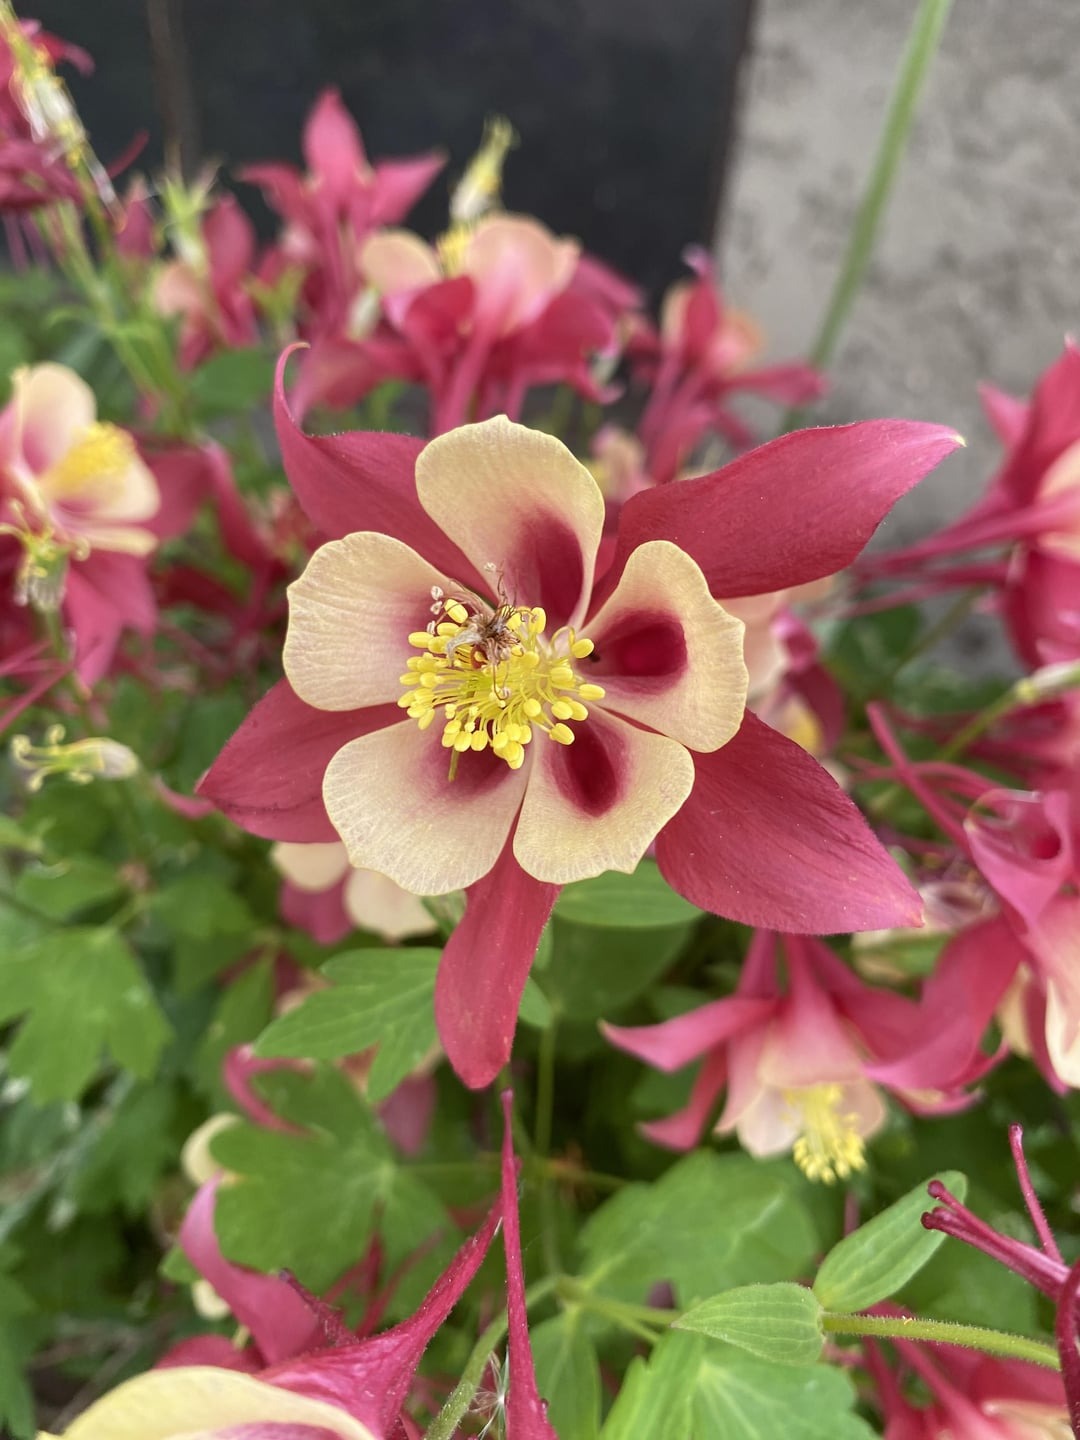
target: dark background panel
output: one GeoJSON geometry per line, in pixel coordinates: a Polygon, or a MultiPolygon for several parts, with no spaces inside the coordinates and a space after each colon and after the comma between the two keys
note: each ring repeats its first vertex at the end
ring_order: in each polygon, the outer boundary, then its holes
{"type": "MultiPolygon", "coordinates": [[[[450,177],[461,169],[477,142],[487,114],[506,113],[522,137],[506,171],[506,206],[535,213],[557,231],[579,235],[591,249],[656,290],[678,272],[681,247],[711,235],[728,151],[739,58],[744,49],[752,0],[445,0],[191,0],[40,0],[35,13],[48,27],[88,48],[98,62],[97,78],[72,85],[102,156],[116,154],[136,128],[152,132],[144,164],[157,165],[162,153],[161,105],[169,112],[168,133],[183,137],[189,160],[197,153],[227,159],[233,165],[256,159],[298,158],[301,123],[321,87],[336,83],[361,125],[372,158],[443,146],[451,153],[450,177]],[[151,19],[159,40],[150,45],[151,19]]],[[[448,182],[440,180],[414,217],[418,228],[432,232],[444,224],[448,182]]],[[[245,200],[258,215],[257,200],[247,191],[245,200]]]]}

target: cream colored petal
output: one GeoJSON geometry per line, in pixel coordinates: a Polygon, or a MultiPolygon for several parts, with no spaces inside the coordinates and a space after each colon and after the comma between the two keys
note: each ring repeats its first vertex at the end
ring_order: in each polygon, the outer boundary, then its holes
{"type": "Polygon", "coordinates": [[[17,370],[14,375],[12,401],[17,419],[18,442],[30,470],[36,474],[42,473],[62,459],[96,418],[96,400],[92,390],[74,371],[54,362],[17,370]]]}
{"type": "Polygon", "coordinates": [[[352,740],[332,758],[324,777],[323,796],[330,819],[346,845],[352,865],[378,871],[414,895],[436,896],[467,887],[488,873],[500,854],[522,797],[529,762],[516,773],[490,751],[460,754],[454,781],[448,780],[451,752],[441,746],[437,726],[423,732],[411,719],[352,740]]]}
{"type": "Polygon", "coordinates": [[[1048,1053],[1054,1070],[1061,1080],[1073,1088],[1080,1088],[1080,1019],[1075,1012],[1071,1012],[1067,997],[1056,982],[1050,979],[1047,984],[1045,1035],[1048,1053]]]}
{"type": "Polygon", "coordinates": [[[327,890],[336,884],[346,875],[350,868],[346,848],[341,842],[310,843],[278,842],[271,849],[270,858],[273,865],[286,880],[304,892],[317,893],[327,890]]]}
{"type": "MultiPolygon", "coordinates": [[[[1061,498],[1069,494],[1080,492],[1080,441],[1076,441],[1066,449],[1047,470],[1039,486],[1038,498],[1043,501],[1061,498]]],[[[1064,528],[1060,530],[1047,532],[1040,538],[1043,547],[1074,561],[1080,560],[1080,535],[1075,528],[1064,528]]]]}
{"type": "Polygon", "coordinates": [[[278,1388],[243,1373],[210,1367],[180,1367],[147,1372],[128,1381],[98,1400],[64,1432],[64,1440],[207,1440],[230,1427],[267,1422],[320,1427],[339,1440],[376,1440],[371,1431],[335,1406],[278,1388]]]}
{"type": "Polygon", "coordinates": [[[359,532],[325,544],[315,552],[301,576],[288,589],[290,616],[283,657],[285,673],[300,699],[320,710],[343,711],[395,701],[404,691],[400,679],[409,658],[420,653],[409,645],[409,633],[423,630],[431,619],[432,587],[450,588],[450,582],[406,545],[392,537],[372,532],[359,532]]]}
{"type": "Polygon", "coordinates": [[[497,214],[479,222],[466,245],[462,268],[477,286],[479,308],[498,318],[500,333],[507,334],[534,319],[554,296],[562,292],[571,280],[580,255],[580,247],[576,242],[559,238],[533,217],[497,214]]]}
{"type": "Polygon", "coordinates": [[[114,483],[109,476],[109,483],[102,487],[100,496],[94,495],[92,514],[93,521],[137,522],[152,519],[160,508],[161,501],[159,488],[155,477],[139,456],[135,454],[121,476],[114,483]]]}
{"type": "Polygon", "coordinates": [[[420,899],[387,877],[369,869],[354,869],[347,881],[344,894],[344,903],[347,914],[356,926],[375,933],[390,941],[397,941],[409,936],[427,933],[433,929],[435,922],[420,899]]]}
{"type": "MultiPolygon", "coordinates": [[[[77,521],[63,526],[86,541],[91,550],[103,550],[139,556],[149,555],[158,547],[158,538],[153,532],[137,527],[118,525],[96,524],[77,521]]],[[[57,517],[63,522],[64,516],[61,511],[57,517]]]]}
{"type": "Polygon", "coordinates": [[[190,1182],[197,1188],[223,1173],[223,1167],[211,1154],[211,1145],[216,1136],[240,1122],[238,1115],[223,1112],[212,1115],[189,1136],[182,1149],[180,1159],[181,1170],[190,1182]]]}
{"type": "Polygon", "coordinates": [[[670,346],[677,343],[681,338],[692,285],[692,281],[682,280],[671,285],[665,293],[660,309],[660,331],[663,338],[670,346]]]}
{"type": "Polygon", "coordinates": [[[637,548],[629,558],[617,587],[585,630],[595,645],[596,660],[580,662],[582,676],[605,687],[604,707],[654,728],[696,751],[714,751],[731,739],[741,725],[749,681],[743,658],[743,624],[712,598],[702,572],[687,554],[669,541],[651,541],[637,548]]]}
{"type": "Polygon", "coordinates": [[[741,1146],[750,1154],[758,1158],[764,1158],[788,1152],[801,1132],[801,1117],[796,1107],[777,1089],[763,1085],[755,1097],[742,1111],[733,1127],[741,1146]]]}
{"type": "Polygon", "coordinates": [[[416,461],[416,487],[421,505],[482,573],[488,575],[493,595],[499,575],[511,604],[545,606],[552,625],[578,622],[591,589],[596,555],[604,520],[604,499],[592,475],[558,439],[500,417],[465,426],[430,441],[416,461]]]}
{"type": "Polygon", "coordinates": [[[404,229],[382,231],[368,238],[361,249],[359,258],[360,268],[367,282],[383,295],[393,295],[432,285],[441,280],[442,274],[438,259],[433,249],[417,236],[404,229]]]}
{"type": "Polygon", "coordinates": [[[539,733],[533,743],[533,765],[514,839],[514,853],[521,867],[536,879],[558,885],[592,877],[607,871],[632,872],[663,825],[680,809],[692,789],[695,769],[689,752],[674,740],[639,729],[594,707],[588,720],[576,725],[573,745],[561,746],[539,733]]]}

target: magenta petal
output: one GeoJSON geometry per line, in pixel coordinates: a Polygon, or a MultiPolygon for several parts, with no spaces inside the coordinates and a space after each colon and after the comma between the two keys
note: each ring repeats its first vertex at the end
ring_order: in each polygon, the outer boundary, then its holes
{"type": "Polygon", "coordinates": [[[506,1433],[509,1440],[559,1440],[546,1415],[546,1403],[539,1397],[528,1329],[517,1189],[517,1166],[512,1143],[512,1091],[508,1090],[501,1096],[504,1116],[501,1175],[501,1192],[503,1215],[503,1236],[507,1274],[508,1347],[509,1385],[506,1406],[506,1433]]]}
{"type": "Polygon", "coordinates": [[[435,177],[446,165],[446,155],[437,151],[405,159],[381,161],[374,166],[374,183],[371,207],[371,222],[373,226],[394,224],[402,219],[431,184],[435,177]]]}
{"type": "Polygon", "coordinates": [[[614,1045],[662,1071],[670,1072],[683,1067],[715,1047],[723,1045],[735,1034],[764,1020],[776,1007],[776,1000],[764,998],[748,998],[736,995],[706,1004],[697,1009],[658,1024],[638,1027],[625,1027],[602,1023],[601,1030],[614,1045]]]}
{"type": "Polygon", "coordinates": [[[922,902],[872,832],[863,817],[827,772],[802,749],[747,712],[736,737],[715,753],[694,755],[696,774],[694,789],[681,810],[660,832],[656,848],[658,862],[667,882],[698,907],[755,926],[798,933],[831,934],[920,924],[922,902]]]}
{"type": "Polygon", "coordinates": [[[279,681],[256,705],[197,787],[198,792],[248,832],[270,839],[306,843],[338,840],[322,801],[322,778],[331,759],[348,741],[400,719],[400,711],[390,706],[343,712],[326,712],[314,709],[298,699],[286,680],[279,681]]]}
{"type": "Polygon", "coordinates": [[[274,398],[274,417],[284,466],[293,489],[313,524],[330,539],[365,530],[379,532],[401,540],[440,570],[465,584],[481,584],[468,562],[421,507],[416,494],[415,461],[425,442],[397,434],[373,432],[349,432],[328,436],[305,435],[290,414],[284,391],[284,371],[291,350],[284,351],[278,365],[274,398]]]}
{"type": "Polygon", "coordinates": [[[266,1364],[276,1364],[291,1358],[318,1344],[322,1334],[319,1320],[299,1294],[284,1281],[234,1264],[226,1259],[220,1249],[214,1229],[214,1209],[220,1180],[215,1179],[202,1186],[193,1199],[180,1229],[178,1240],[184,1254],[226,1303],[238,1321],[250,1331],[266,1364]]]}
{"type": "Polygon", "coordinates": [[[668,539],[687,551],[702,568],[714,594],[736,597],[778,590],[836,573],[857,556],[893,503],[962,442],[955,432],[939,426],[898,420],[883,420],[792,432],[751,451],[711,475],[643,491],[631,498],[622,510],[613,580],[630,553],[646,540],[668,539]]]}
{"type": "Polygon", "coordinates": [[[996,919],[970,926],[953,937],[942,952],[933,975],[926,982],[920,1002],[918,1020],[899,1058],[865,1067],[868,1077],[896,1089],[948,1091],[979,1077],[987,1067],[979,1045],[995,1010],[1026,954],[1003,919],[996,919]]]}
{"type": "Polygon", "coordinates": [[[158,1369],[194,1366],[206,1366],[255,1374],[264,1368],[255,1348],[251,1344],[239,1350],[227,1336],[214,1334],[191,1337],[177,1343],[162,1355],[153,1368],[158,1369]]]}
{"type": "Polygon", "coordinates": [[[1020,441],[1027,423],[1029,410],[1028,402],[1018,398],[989,384],[983,383],[978,388],[983,411],[1001,444],[1010,449],[1020,441]]]}
{"type": "Polygon", "coordinates": [[[717,1100],[727,1080],[727,1055],[725,1050],[720,1049],[708,1056],[694,1082],[689,1101],[683,1109],[661,1119],[641,1124],[639,1128],[643,1136],[655,1144],[676,1151],[689,1150],[697,1144],[717,1100]]]}
{"type": "Polygon", "coordinates": [[[510,1056],[521,996],[545,924],[561,888],[536,880],[521,868],[514,856],[511,836],[491,872],[467,890],[466,912],[445,947],[438,971],[434,1001],[438,1032],[452,1066],[465,1084],[474,1089],[490,1084],[510,1056]]]}
{"type": "Polygon", "coordinates": [[[382,1435],[392,1434],[423,1353],[475,1275],[488,1250],[502,1216],[502,1205],[496,1205],[479,1231],[466,1241],[424,1300],[415,1315],[387,1331],[354,1344],[325,1349],[262,1374],[261,1378],[278,1386],[336,1405],[382,1435]]]}
{"type": "Polygon", "coordinates": [[[72,564],[68,574],[63,608],[66,621],[74,632],[76,672],[87,685],[93,685],[109,670],[123,631],[129,627],[144,634],[151,634],[156,626],[157,610],[143,557],[95,549],[86,560],[72,564]]]}

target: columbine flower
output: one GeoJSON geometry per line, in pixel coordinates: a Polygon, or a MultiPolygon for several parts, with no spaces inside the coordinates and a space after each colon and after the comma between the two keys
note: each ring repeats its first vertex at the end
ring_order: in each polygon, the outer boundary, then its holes
{"type": "Polygon", "coordinates": [[[727,1101],[714,1129],[717,1134],[735,1133],[743,1147],[758,1157],[790,1152],[809,1178],[832,1183],[865,1165],[864,1144],[882,1125],[887,1113],[870,1064],[916,1030],[917,1008],[902,996],[864,986],[822,942],[784,938],[788,986],[782,990],[777,972],[778,936],[760,931],[753,939],[735,994],[657,1025],[631,1028],[606,1025],[603,1031],[616,1046],[667,1072],[706,1057],[685,1110],[641,1128],[650,1139],[674,1149],[695,1145],[725,1088],[727,1101]]]}
{"type": "Polygon", "coordinates": [[[646,468],[657,483],[674,479],[703,435],[712,430],[741,448],[753,442],[751,433],[727,405],[728,396],[739,390],[755,392],[784,404],[797,404],[817,397],[823,389],[822,379],[810,366],[794,362],[756,369],[752,363],[761,347],[760,331],[749,317],[724,305],[707,255],[693,246],[684,257],[698,278],[673,285],[664,297],[658,334],[641,322],[627,349],[638,372],[648,378],[652,391],[638,430],[647,452],[646,468]]]}
{"type": "Polygon", "coordinates": [[[345,845],[338,843],[300,845],[283,842],[274,846],[270,858],[285,880],[280,900],[283,917],[291,924],[307,931],[322,944],[334,944],[355,927],[371,931],[392,942],[431,931],[435,922],[420,900],[378,872],[351,867],[345,845]]]}
{"type": "Polygon", "coordinates": [[[232,196],[220,197],[205,215],[193,215],[184,230],[173,230],[172,239],[179,256],[162,267],[153,284],[153,304],[162,315],[178,317],[181,323],[179,359],[185,370],[196,366],[219,349],[238,349],[254,344],[259,337],[249,283],[255,248],[254,228],[232,196]]]}
{"type": "Polygon", "coordinates": [[[745,712],[741,628],[713,598],[786,588],[837,570],[858,550],[892,501],[956,444],[956,436],[934,427],[890,421],[786,436],[713,476],[643,493],[623,508],[613,564],[597,584],[594,573],[604,502],[592,477],[557,440],[498,419],[454,431],[426,445],[392,435],[304,436],[287,413],[278,381],[277,418],[286,469],[314,525],[330,537],[292,589],[285,680],[261,703],[203,781],[203,792],[247,828],[281,841],[345,841],[352,864],[377,870],[416,895],[468,890],[466,915],[444,952],[435,998],[441,1038],[456,1069],[471,1085],[487,1084],[509,1054],[518,1001],[540,933],[562,884],[613,869],[632,871],[652,841],[667,880],[697,905],[744,921],[803,931],[844,931],[918,919],[914,894],[846,797],[808,755],[745,712]]]}
{"type": "Polygon", "coordinates": [[[73,783],[88,784],[96,779],[113,780],[131,778],[139,769],[138,757],[126,745],[105,737],[94,737],[64,744],[65,728],[61,725],[53,725],[46,733],[44,745],[35,746],[25,734],[13,737],[10,748],[13,760],[26,777],[27,788],[32,791],[39,790],[49,775],[64,775],[73,783]]]}

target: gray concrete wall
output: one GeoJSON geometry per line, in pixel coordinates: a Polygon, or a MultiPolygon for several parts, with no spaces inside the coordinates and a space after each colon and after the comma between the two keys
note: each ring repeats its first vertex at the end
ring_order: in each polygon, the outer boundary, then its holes
{"type": "MultiPolygon", "coordinates": [[[[975,384],[983,378],[1021,394],[1055,355],[1066,331],[1080,332],[1080,0],[955,0],[868,278],[833,366],[833,388],[820,413],[827,422],[890,414],[948,422],[964,432],[970,447],[898,509],[885,537],[893,544],[922,533],[955,514],[979,493],[998,453],[979,410],[975,384]]],[[[814,337],[837,269],[854,208],[868,172],[915,0],[758,0],[755,48],[748,69],[740,142],[721,242],[721,267],[730,300],[759,317],[775,358],[804,352],[814,337]]]]}

